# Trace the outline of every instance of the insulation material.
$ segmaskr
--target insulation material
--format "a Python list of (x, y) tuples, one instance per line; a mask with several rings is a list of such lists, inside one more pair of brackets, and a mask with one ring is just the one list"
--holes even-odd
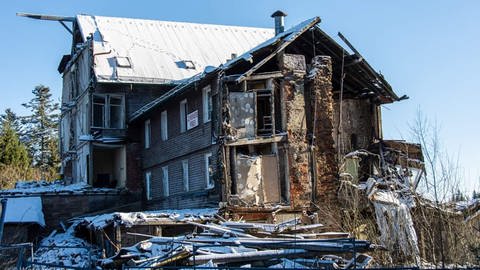
[(393, 191), (389, 190), (383, 190), (377, 189), (376, 185), (377, 181), (372, 178), (367, 181), (368, 197), (373, 204), (375, 209), (376, 219), (377, 225), (381, 234), (380, 239), (383, 245), (387, 247), (390, 250), (397, 251), (404, 256), (414, 258), (417, 265), (420, 263), (420, 258), (417, 235), (413, 225), (413, 222), (410, 210), (414, 205), (411, 200), (403, 198)]
[(237, 133), (237, 139), (246, 138), (255, 138), (255, 107), (256, 95), (252, 92), (248, 93), (242, 92), (232, 92), (229, 96), (230, 107), (231, 115), (231, 126), (236, 129)]
[(264, 199), (262, 189), (262, 158), (259, 156), (255, 156), (237, 155), (236, 164), (237, 169), (236, 174), (237, 192), (241, 200), (248, 204), (258, 205), (263, 203)]

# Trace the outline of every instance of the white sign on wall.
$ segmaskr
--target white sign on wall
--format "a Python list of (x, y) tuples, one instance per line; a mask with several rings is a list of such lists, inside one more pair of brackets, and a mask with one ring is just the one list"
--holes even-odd
[(198, 126), (198, 110), (196, 110), (191, 113), (187, 115), (187, 130), (189, 130), (197, 126)]

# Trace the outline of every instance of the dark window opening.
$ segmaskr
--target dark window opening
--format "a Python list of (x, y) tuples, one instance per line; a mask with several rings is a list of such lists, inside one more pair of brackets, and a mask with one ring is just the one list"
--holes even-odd
[(355, 133), (351, 134), (350, 138), (350, 142), (352, 149), (350, 150), (356, 150), (358, 147), (358, 138), (357, 134), (353, 134)]
[(273, 123), (271, 95), (271, 90), (258, 90), (257, 93), (257, 135), (264, 136), (273, 135)]

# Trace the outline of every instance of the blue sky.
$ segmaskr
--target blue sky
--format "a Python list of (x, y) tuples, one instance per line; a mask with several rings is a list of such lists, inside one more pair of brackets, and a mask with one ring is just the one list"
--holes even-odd
[(59, 99), (61, 90), (61, 77), (56, 70), (62, 55), (69, 53), (70, 35), (56, 22), (32, 20), (15, 16), (16, 11), (71, 16), (78, 14), (86, 14), (207, 23), (264, 27), (273, 27), (273, 22), (269, 15), (279, 8), (289, 14), (286, 20), (287, 27), (314, 16), (321, 16), (321, 29), (338, 39), (335, 34), (340, 31), (351, 41), (376, 70), (380, 70), (399, 95), (407, 94), (411, 99), (385, 106), (383, 110), (384, 137), (409, 139), (408, 123), (413, 122), (419, 107), (431, 120), (436, 119), (440, 125), (442, 142), (450, 153), (459, 155), (464, 172), (464, 186), (465, 190), (480, 189), (480, 146), (478, 142), (480, 130), (480, 122), (477, 118), (480, 114), (480, 91), (478, 69), (480, 54), (476, 51), (480, 46), (480, 1), (407, 0), (403, 1), (319, 1), (289, 1), (285, 0), (251, 1), (199, 0), (153, 1), (94, 1), (90, 0), (76, 1), (31, 0), (19, 1), (3, 1), (0, 5), (0, 35), (3, 39), (0, 45), (0, 77), (2, 84), (0, 91), (0, 112), (9, 107), (21, 115), (27, 112), (19, 105), (29, 100), (34, 86), (40, 84), (48, 85)]

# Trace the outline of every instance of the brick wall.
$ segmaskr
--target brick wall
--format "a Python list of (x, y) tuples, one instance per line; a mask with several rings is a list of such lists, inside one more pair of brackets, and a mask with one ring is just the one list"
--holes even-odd
[(85, 215), (89, 213), (121, 211), (139, 211), (141, 206), (140, 201), (140, 194), (136, 193), (127, 193), (122, 193), (76, 194), (42, 195), (42, 204), (44, 216), (47, 227), (54, 228), (59, 228), (59, 222), (63, 221), (64, 223), (71, 218), (78, 216)]

